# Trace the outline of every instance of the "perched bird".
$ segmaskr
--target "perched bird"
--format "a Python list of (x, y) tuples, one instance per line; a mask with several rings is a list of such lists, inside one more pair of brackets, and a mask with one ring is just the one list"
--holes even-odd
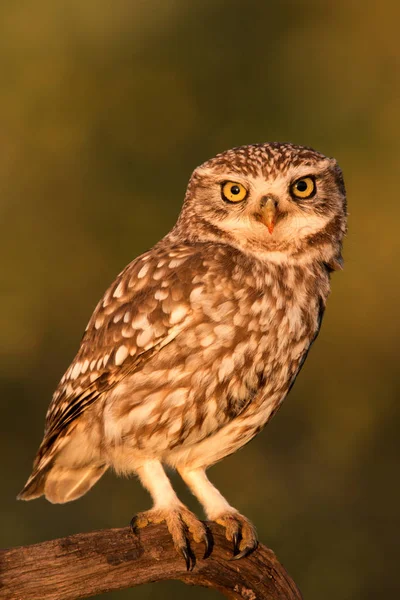
[(176, 469), (203, 506), (207, 517), (225, 526), (227, 538), (233, 542), (235, 559), (245, 556), (258, 545), (254, 526), (227, 502), (206, 476), (206, 468), (245, 445), (266, 425), (289, 391), (319, 330), (330, 287), (330, 273), (342, 267), (342, 241), (346, 228), (346, 201), (342, 173), (335, 160), (306, 147), (283, 143), (266, 143), (233, 148), (198, 166), (191, 177), (178, 221), (171, 231), (149, 251), (136, 258), (119, 275), (94, 310), (76, 356), (54, 394), (47, 413), (44, 437), (34, 462), (33, 472), (18, 497), (27, 500), (44, 495), (52, 503), (65, 503), (84, 495), (110, 466), (122, 474), (136, 473), (154, 500), (153, 508), (134, 517), (134, 528), (165, 520), (176, 547), (191, 567), (188, 530), (195, 541), (206, 541), (205, 525), (179, 501), (164, 470), (165, 464)]

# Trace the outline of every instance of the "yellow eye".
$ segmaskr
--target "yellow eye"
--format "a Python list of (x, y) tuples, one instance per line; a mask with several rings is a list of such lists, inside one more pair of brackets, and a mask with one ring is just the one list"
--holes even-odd
[(230, 182), (225, 182), (222, 186), (222, 193), (223, 199), (229, 202), (234, 202), (234, 203), (242, 201), (246, 198), (247, 194), (246, 188), (240, 183), (234, 182), (228, 181)]
[(303, 177), (294, 182), (291, 186), (290, 190), (293, 197), (303, 199), (311, 197), (315, 193), (316, 189), (315, 180), (311, 177)]

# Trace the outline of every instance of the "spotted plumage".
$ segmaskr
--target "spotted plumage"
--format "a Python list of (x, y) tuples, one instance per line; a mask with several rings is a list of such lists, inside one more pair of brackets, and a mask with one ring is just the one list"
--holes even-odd
[(204, 506), (207, 516), (223, 524), (239, 558), (255, 547), (258, 540), (250, 523), (230, 506), (206, 478), (205, 469), (251, 440), (266, 424), (286, 396), (319, 330), (330, 287), (330, 273), (342, 266), (341, 249), (346, 226), (346, 205), (342, 174), (336, 162), (309, 148), (287, 144), (262, 144), (231, 149), (204, 163), (193, 173), (177, 224), (157, 245), (128, 265), (104, 294), (89, 322), (77, 355), (60, 382), (48, 410), (44, 438), (36, 457), (32, 474), (19, 497), (30, 500), (43, 494), (52, 502), (65, 502), (83, 495), (110, 466), (120, 473), (136, 473), (153, 496), (155, 508), (135, 518), (136, 528), (150, 521), (166, 520), (176, 546), (189, 561), (184, 523), (194, 534), (196, 540), (206, 539), (202, 524), (179, 502), (164, 472), (163, 465), (175, 467)]

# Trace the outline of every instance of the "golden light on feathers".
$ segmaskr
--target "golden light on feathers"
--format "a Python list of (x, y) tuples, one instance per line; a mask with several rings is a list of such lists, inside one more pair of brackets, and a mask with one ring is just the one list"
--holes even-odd
[(176, 468), (204, 507), (207, 516), (225, 526), (237, 559), (251, 552), (257, 545), (256, 529), (227, 502), (205, 476), (206, 467), (234, 452), (261, 431), (288, 393), (320, 328), (321, 321), (330, 288), (330, 273), (341, 264), (342, 241), (346, 227), (346, 204), (342, 175), (336, 161), (306, 147), (276, 143), (252, 145), (228, 150), (200, 166), (191, 176), (180, 217), (172, 230), (149, 251), (132, 261), (109, 287), (93, 313), (75, 359), (62, 378), (47, 412), (45, 435), (35, 460), (32, 474), (19, 497), (28, 500), (44, 494), (50, 502), (63, 503), (84, 495), (110, 466), (120, 473), (136, 473), (153, 498), (154, 508), (135, 517), (134, 527), (145, 526), (148, 522), (166, 520), (175, 544), (190, 565), (186, 528), (206, 543), (205, 527), (178, 499), (163, 468), (165, 464)]

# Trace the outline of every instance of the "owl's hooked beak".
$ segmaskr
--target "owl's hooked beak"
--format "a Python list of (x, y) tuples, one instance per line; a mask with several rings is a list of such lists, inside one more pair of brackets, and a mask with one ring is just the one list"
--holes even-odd
[(261, 220), (268, 230), (270, 234), (272, 234), (276, 223), (277, 213), (277, 200), (271, 196), (267, 196), (262, 199), (261, 210)]

